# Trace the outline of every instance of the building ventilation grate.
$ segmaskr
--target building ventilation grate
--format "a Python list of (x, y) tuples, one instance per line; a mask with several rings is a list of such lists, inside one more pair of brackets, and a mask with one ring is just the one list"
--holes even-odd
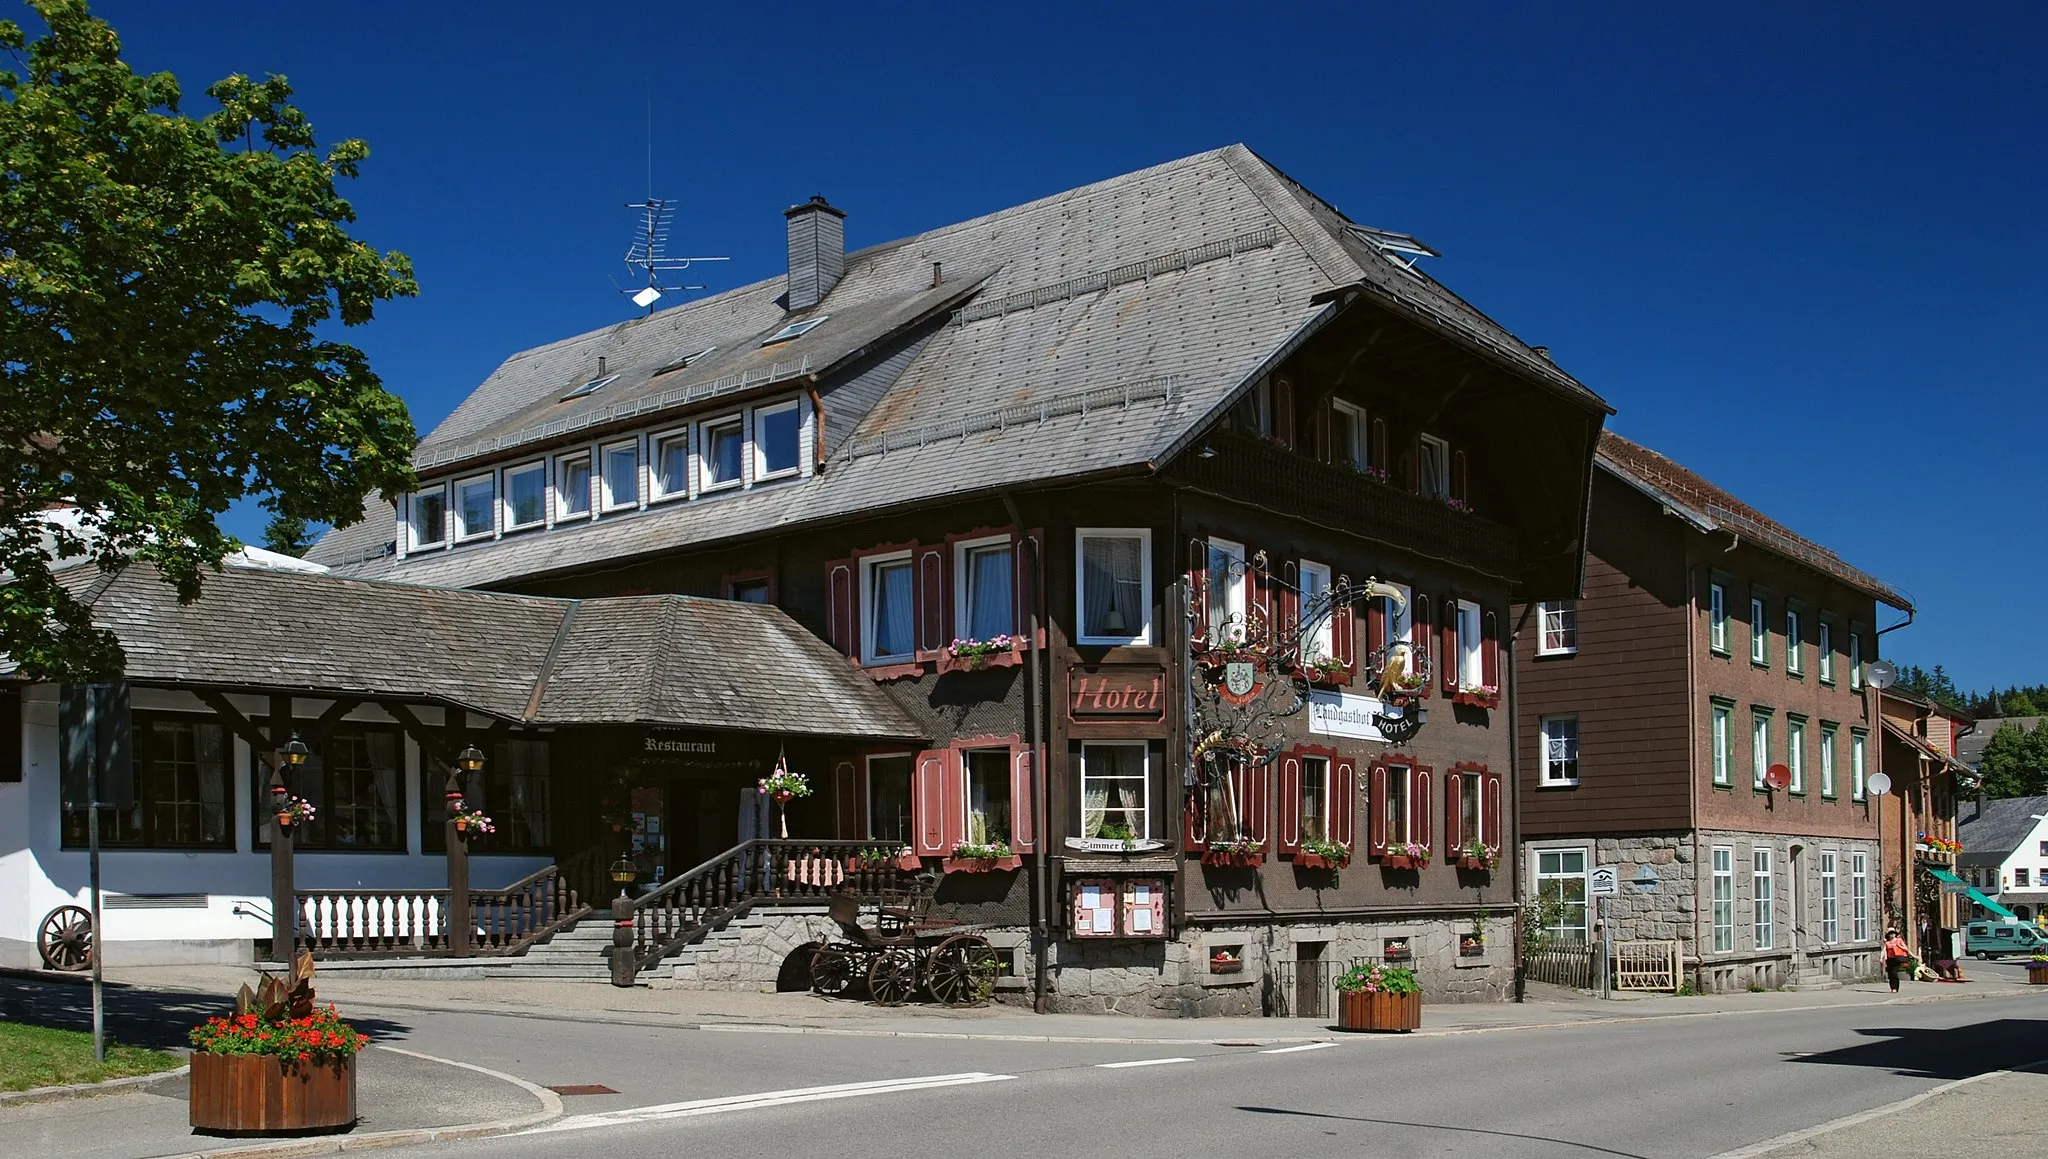
[(102, 908), (131, 910), (144, 909), (205, 909), (208, 905), (208, 897), (203, 894), (120, 895), (108, 894), (102, 897)]
[(1243, 252), (1275, 246), (1280, 238), (1279, 227), (1268, 227), (1229, 238), (1115, 267), (1108, 270), (1018, 292), (964, 307), (954, 315), (953, 324), (960, 325), (1083, 296), (1168, 273), (1179, 272), (1210, 262), (1232, 258)]

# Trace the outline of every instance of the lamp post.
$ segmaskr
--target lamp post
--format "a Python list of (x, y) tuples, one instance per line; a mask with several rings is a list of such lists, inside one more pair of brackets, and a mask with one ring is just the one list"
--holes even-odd
[(483, 753), (473, 744), (467, 744), (457, 755), (454, 763), (448, 767), (444, 788), (447, 815), (444, 825), (444, 839), (448, 896), (448, 943), (451, 954), (460, 957), (469, 955), (474, 924), (470, 903), (469, 875), (465, 829), (455, 819), (466, 811), (464, 778), (479, 773), (485, 764)]
[(634, 903), (628, 892), (638, 875), (637, 870), (626, 853), (622, 852), (618, 859), (609, 866), (608, 874), (620, 889), (613, 903), (612, 983), (624, 987), (634, 985), (637, 966), (633, 958)]
[(290, 962), (295, 946), (299, 918), (294, 876), (291, 794), (285, 775), (287, 769), (295, 772), (306, 764), (311, 755), (310, 748), (294, 732), (287, 743), (269, 754), (270, 776), (268, 784), (274, 821), (271, 834), (272, 918), (271, 960), (281, 963)]

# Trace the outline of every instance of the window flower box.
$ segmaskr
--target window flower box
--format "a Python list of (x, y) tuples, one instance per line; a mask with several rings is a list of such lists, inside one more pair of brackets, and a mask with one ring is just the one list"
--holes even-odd
[(1431, 852), (1428, 847), (1417, 843), (1409, 843), (1405, 845), (1390, 845), (1380, 858), (1382, 868), (1390, 869), (1417, 870), (1428, 867), (1431, 857)]
[(1249, 839), (1211, 842), (1202, 854), (1201, 861), (1207, 866), (1255, 868), (1263, 864), (1265, 853), (1265, 843)]
[(1012, 853), (1006, 842), (998, 841), (988, 844), (963, 843), (956, 845), (951, 855), (942, 860), (943, 873), (984, 873), (1001, 870), (1010, 871), (1020, 869), (1022, 865), (1021, 857)]
[(1483, 936), (1474, 934), (1468, 934), (1460, 936), (1459, 949), (1460, 957), (1479, 957), (1484, 955), (1485, 949)]
[(1489, 872), (1497, 868), (1499, 863), (1499, 851), (1497, 847), (1488, 846), (1475, 842), (1457, 851), (1456, 866), (1459, 870)]
[(1348, 867), (1351, 857), (1351, 850), (1341, 843), (1306, 837), (1301, 843), (1294, 859), (1294, 864), (1298, 869), (1335, 871)]
[(1016, 665), (1019, 661), (1018, 650), (1020, 643), (1019, 638), (1006, 634), (1000, 634), (986, 640), (959, 638), (954, 639), (940, 652), (938, 668), (939, 672), (960, 671), (977, 671), (991, 668)]
[(1452, 703), (1491, 709), (1498, 708), (1500, 703), (1500, 692), (1497, 686), (1467, 686), (1461, 685), (1452, 698)]
[(1233, 974), (1242, 972), (1244, 964), (1242, 958), (1232, 955), (1226, 951), (1220, 951), (1209, 959), (1209, 969), (1211, 974)]
[(1326, 656), (1300, 665), (1298, 671), (1302, 678), (1313, 684), (1327, 686), (1339, 686), (1345, 683), (1347, 672), (1346, 666), (1335, 658)]

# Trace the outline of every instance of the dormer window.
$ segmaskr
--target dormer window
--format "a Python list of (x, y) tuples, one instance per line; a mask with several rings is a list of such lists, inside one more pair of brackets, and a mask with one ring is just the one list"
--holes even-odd
[(409, 549), (414, 550), (445, 544), (447, 537), (447, 495), (445, 486), (436, 486), (414, 493), (409, 499)]
[(743, 483), (744, 451), (744, 423), (741, 414), (701, 423), (699, 438), (702, 460), (702, 480), (699, 489), (705, 491), (739, 486)]
[(1449, 445), (1442, 439), (1425, 434), (1418, 437), (1419, 470), (1418, 475), (1418, 492), (1426, 498), (1442, 501), (1451, 498), (1450, 457)]
[(798, 338), (816, 328), (829, 320), (830, 315), (822, 315), (815, 318), (790, 323), (762, 341), (761, 346), (768, 346)]
[(604, 508), (607, 512), (637, 506), (639, 501), (639, 442), (634, 440), (605, 447), (603, 451), (603, 470)]
[(590, 455), (586, 453), (563, 456), (556, 460), (556, 522), (588, 518), (591, 512), (592, 492), (592, 476)]
[(801, 436), (802, 418), (797, 401), (759, 408), (754, 413), (754, 478), (757, 482), (799, 473), (801, 466)]
[(491, 536), (495, 531), (497, 496), (495, 475), (485, 475), (457, 483), (457, 539), (467, 540)]

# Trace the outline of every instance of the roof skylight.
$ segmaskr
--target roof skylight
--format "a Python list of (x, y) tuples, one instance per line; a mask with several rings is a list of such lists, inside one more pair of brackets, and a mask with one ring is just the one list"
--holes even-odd
[(790, 323), (761, 342), (762, 346), (770, 345), (800, 337), (821, 325), (829, 319), (830, 315), (822, 315), (815, 318)]
[(714, 345), (705, 347), (662, 366), (653, 373), (657, 376), (685, 368), (693, 364), (712, 353), (718, 348)]
[(614, 373), (599, 376), (584, 383), (561, 397), (561, 401), (567, 401), (587, 396), (594, 393), (617, 379), (619, 375)]

